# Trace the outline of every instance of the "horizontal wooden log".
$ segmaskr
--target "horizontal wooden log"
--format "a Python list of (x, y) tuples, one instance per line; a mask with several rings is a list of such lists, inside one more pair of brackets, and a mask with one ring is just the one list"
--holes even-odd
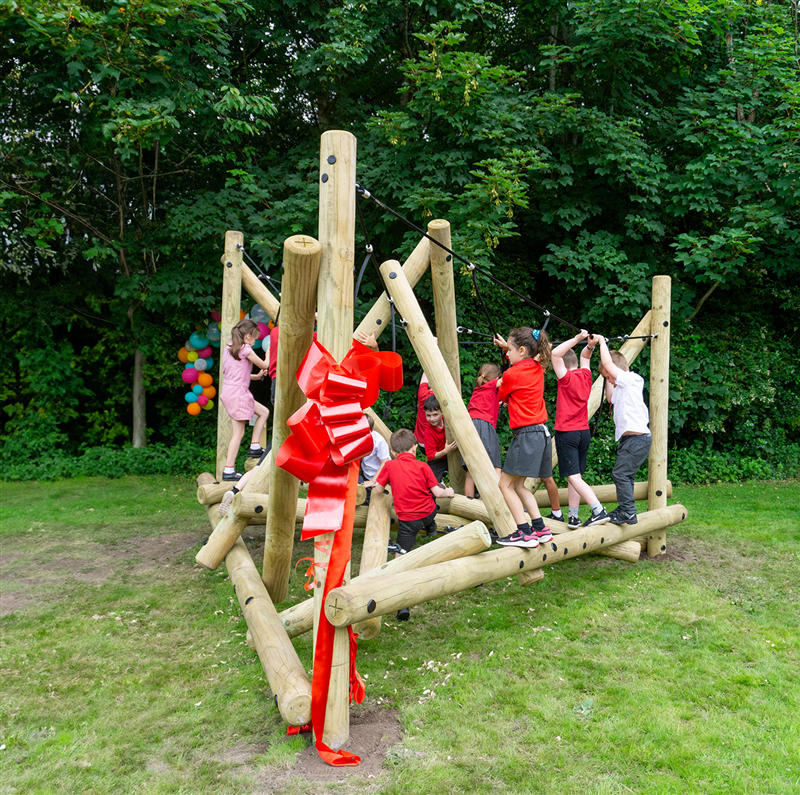
[(679, 523), (685, 520), (687, 512), (683, 505), (675, 505), (641, 514), (637, 525), (605, 525), (579, 529), (566, 533), (535, 549), (504, 547), (442, 564), (430, 565), (400, 574), (389, 574), (377, 581), (354, 581), (347, 585), (331, 590), (326, 599), (325, 611), (330, 623), (340, 627), (432, 600), (527, 571), (537, 569), (623, 542), (640, 534)]
[[(440, 563), (475, 554), (491, 547), (491, 538), (485, 525), (480, 522), (472, 522), (462, 528), (416, 548), (410, 552), (396, 557), (381, 566), (353, 579), (352, 583), (380, 578), (396, 572), (405, 572), (421, 566), (427, 566), (434, 562)], [(313, 599), (309, 599), (281, 612), (280, 617), (289, 637), (292, 638), (311, 630), (313, 622)]]
[(209, 473), (203, 473), (211, 476), (211, 481), (206, 481), (198, 485), (197, 494), (198, 502), (203, 505), (215, 504), (221, 502), (223, 496), (228, 491), (236, 484), (232, 482), (217, 481), (214, 476)]
[(282, 717), (288, 725), (299, 726), (308, 723), (311, 715), (311, 684), (242, 539), (238, 538), (225, 558), (225, 563), (258, 655)]

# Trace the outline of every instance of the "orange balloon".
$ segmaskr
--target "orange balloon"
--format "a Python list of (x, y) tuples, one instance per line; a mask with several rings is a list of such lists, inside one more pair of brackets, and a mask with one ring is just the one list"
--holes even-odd
[(273, 321), (269, 321), (269, 322), (267, 325), (269, 330), (271, 331), (275, 326), (274, 322)]
[(189, 414), (194, 416), (199, 414), (203, 408), (196, 402), (187, 404), (187, 411)]
[(199, 375), (197, 381), (201, 386), (206, 387), (213, 385), (213, 378), (208, 372), (202, 371)]
[(241, 320), (245, 319), (246, 316), (246, 312), (244, 310), (240, 310), (240, 320)]
[(202, 394), (210, 399), (216, 396), (216, 388), (213, 386), (208, 386), (203, 389)]
[(178, 352), (178, 357), (181, 362), (185, 364), (188, 363), (188, 355), (189, 351), (186, 347), (182, 347)]

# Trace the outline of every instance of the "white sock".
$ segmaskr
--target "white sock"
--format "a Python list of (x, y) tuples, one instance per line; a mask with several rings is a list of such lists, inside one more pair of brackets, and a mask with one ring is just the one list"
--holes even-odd
[(598, 501), (591, 505), (591, 509), (593, 514), (598, 514), (602, 512), (603, 508), (602, 504)]
[(573, 517), (578, 518), (579, 514), (579, 509), (577, 508), (569, 508), (569, 517), (571, 518)]
[(552, 512), (554, 516), (558, 517), (562, 516), (562, 512), (560, 508), (559, 510), (553, 510)]
[(224, 469), (224, 473), (232, 473), (235, 471), (234, 467), (230, 466), (232, 467), (225, 466)]
[(260, 449), (260, 444), (258, 443), (251, 443), (250, 448), (251, 449)]

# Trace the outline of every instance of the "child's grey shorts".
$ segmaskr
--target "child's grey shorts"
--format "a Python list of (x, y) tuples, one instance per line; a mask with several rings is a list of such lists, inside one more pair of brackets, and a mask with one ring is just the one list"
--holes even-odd
[[(480, 439), (489, 456), (492, 466), (496, 468), (501, 468), (502, 464), (500, 446), (495, 428), (488, 421), (480, 419), (473, 418), (472, 422), (478, 433)], [(462, 467), (467, 470), (467, 467), (462, 456)]]
[(502, 470), (506, 474), (536, 478), (546, 478), (552, 476), (552, 447), (550, 434), (545, 425), (533, 425), (512, 429), (515, 435), (509, 447)]

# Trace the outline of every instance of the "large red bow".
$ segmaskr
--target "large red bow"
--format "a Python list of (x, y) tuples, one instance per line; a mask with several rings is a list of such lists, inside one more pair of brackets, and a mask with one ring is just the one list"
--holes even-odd
[[(363, 410), (374, 403), (381, 388), (393, 392), (402, 386), (402, 359), (395, 353), (385, 352), (376, 353), (356, 340), (340, 364), (315, 340), (297, 371), (298, 384), (310, 400), (287, 421), (291, 433), (276, 456), (276, 464), (300, 479), (309, 483), (302, 535), (303, 540), (322, 534), (337, 531), (334, 537), (323, 595), (341, 585), (350, 556), (357, 477), (357, 461), (372, 450), (373, 442)], [(334, 635), (335, 630), (325, 615), (323, 597), (317, 627), (312, 690), (312, 721), (318, 753), (329, 765), (348, 766), (360, 764), (360, 758), (343, 750), (334, 751), (322, 742), (330, 677)], [(348, 628), (350, 639), (350, 663), (351, 697), (360, 703), (364, 696), (363, 684), (355, 669), (356, 643), (352, 628)]]
[(390, 352), (374, 352), (356, 340), (340, 365), (319, 342), (314, 341), (297, 372), (298, 385), (310, 400), (287, 420), (291, 433), (276, 456), (276, 464), (309, 485), (302, 535), (302, 540), (341, 529), (349, 463), (360, 459), (372, 450), (373, 444), (369, 427), (363, 410), (375, 403), (380, 389), (394, 391), (402, 387), (402, 360), (398, 354)]

